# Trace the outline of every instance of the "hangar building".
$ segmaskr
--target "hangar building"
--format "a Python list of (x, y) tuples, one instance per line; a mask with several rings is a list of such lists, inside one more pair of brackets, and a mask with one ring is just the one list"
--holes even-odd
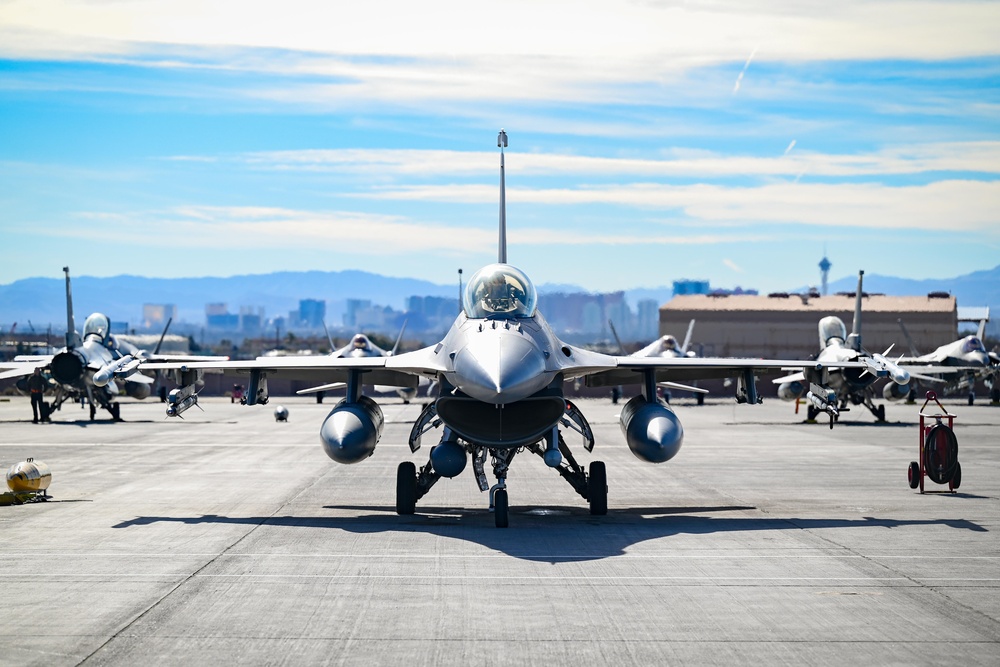
[[(748, 295), (678, 295), (660, 308), (659, 335), (672, 334), (681, 341), (692, 318), (696, 320), (692, 338), (692, 349), (706, 356), (746, 358), (806, 359), (819, 352), (818, 322), (823, 316), (840, 316), (850, 334), (854, 313), (854, 293), (844, 293), (828, 296), (777, 293), (766, 296)], [(943, 293), (933, 293), (926, 296), (908, 296), (864, 295), (862, 310), (862, 344), (869, 352), (881, 352), (894, 343), (892, 355), (909, 354), (910, 350), (898, 322), (901, 318), (912, 338), (915, 346), (922, 354), (932, 351), (938, 346), (958, 338), (958, 318), (956, 297)]]

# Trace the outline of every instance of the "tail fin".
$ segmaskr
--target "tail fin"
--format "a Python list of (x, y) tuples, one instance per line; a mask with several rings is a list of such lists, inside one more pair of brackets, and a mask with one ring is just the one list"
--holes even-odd
[(500, 157), (500, 202), (499, 225), (499, 244), (498, 263), (507, 263), (506, 234), (505, 191), (504, 155), (503, 150), (508, 144), (507, 135), (501, 127), (498, 137), (498, 146), (501, 150)]
[(75, 325), (71, 289), (71, 282), (69, 272), (69, 267), (63, 267), (65, 278), (66, 303), (67, 315), (66, 347), (70, 349), (77, 347), (80, 343), (79, 337), (75, 329)]
[(854, 316), (851, 333), (848, 340), (848, 345), (853, 349), (859, 353), (862, 349), (862, 339), (861, 335), (863, 280), (864, 271), (860, 270), (858, 276), (858, 281), (855, 299), (855, 307)]
[(159, 353), (162, 345), (164, 341), (166, 335), (172, 322), (172, 317), (170, 317), (167, 322), (156, 346), (153, 352), (154, 355), (160, 354)]
[(627, 356), (627, 352), (624, 347), (620, 339), (614, 326), (613, 322), (609, 317), (608, 323), (612, 333), (619, 348), (620, 352), (622, 356)]
[(691, 319), (686, 334), (682, 347), (680, 349), (681, 355), (686, 355), (691, 341), (694, 326), (696, 321), (695, 319)]
[[(985, 336), (985, 331), (986, 325), (989, 320), (989, 306), (986, 309), (986, 317), (980, 320), (979, 325), (977, 331), (977, 336), (981, 341)], [(30, 320), (29, 323), (30, 326)]]
[(920, 355), (916, 348), (903, 320), (900, 317), (897, 321), (907, 342), (910, 352), (913, 357), (919, 357)]

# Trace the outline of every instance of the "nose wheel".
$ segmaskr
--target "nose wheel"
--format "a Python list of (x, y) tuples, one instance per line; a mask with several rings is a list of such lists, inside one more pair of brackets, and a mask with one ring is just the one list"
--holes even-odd
[(397, 469), (396, 492), (396, 513), (402, 515), (411, 515), (415, 513), (415, 509), (417, 498), (417, 484), (416, 467), (414, 463), (410, 461), (404, 461), (399, 464)]
[(499, 488), (494, 491), (493, 506), (495, 525), (498, 528), (507, 528), (509, 525), (509, 508), (508, 493), (505, 488)]

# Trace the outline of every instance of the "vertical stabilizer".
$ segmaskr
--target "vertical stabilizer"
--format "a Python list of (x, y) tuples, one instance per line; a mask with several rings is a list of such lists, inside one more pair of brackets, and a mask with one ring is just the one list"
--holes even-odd
[(858, 280), (855, 298), (855, 305), (854, 316), (851, 333), (849, 337), (849, 346), (856, 351), (860, 352), (862, 348), (861, 326), (862, 320), (863, 276), (865, 271), (861, 270), (858, 275)]
[(71, 289), (71, 283), (68, 266), (63, 268), (65, 279), (66, 304), (67, 314), (66, 347), (71, 349), (77, 347), (80, 343), (79, 337), (75, 329), (75, 325)]
[(501, 150), (500, 159), (500, 201), (499, 224), (499, 245), (498, 262), (503, 264), (507, 263), (506, 235), (505, 194), (505, 182), (504, 159), (503, 148), (507, 147), (508, 143), (507, 136), (504, 130), (501, 129), (498, 136), (498, 146)]

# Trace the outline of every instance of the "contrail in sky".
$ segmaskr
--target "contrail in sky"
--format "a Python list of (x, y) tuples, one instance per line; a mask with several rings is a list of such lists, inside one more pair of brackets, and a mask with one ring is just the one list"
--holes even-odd
[(757, 50), (756, 46), (751, 53), (746, 61), (742, 70), (738, 76), (733, 89), (732, 93), (735, 94), (737, 93), (741, 85), (742, 80)]
[(785, 150), (783, 154), (787, 156), (795, 146), (796, 145), (796, 141), (797, 140), (793, 139)]

